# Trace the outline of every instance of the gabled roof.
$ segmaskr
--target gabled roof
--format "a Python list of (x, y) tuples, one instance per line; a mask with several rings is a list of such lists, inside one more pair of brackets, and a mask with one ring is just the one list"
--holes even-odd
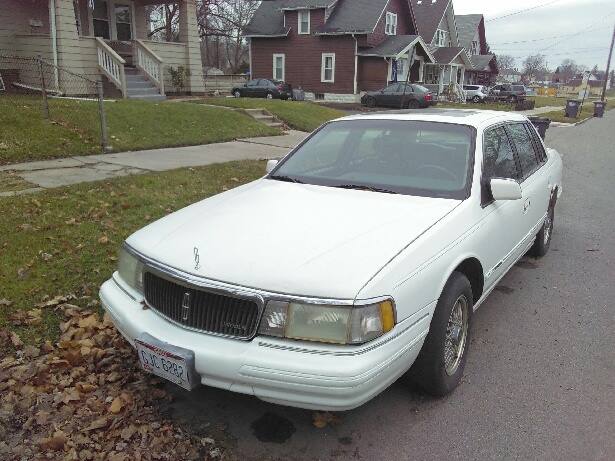
[(420, 36), (414, 35), (397, 35), (387, 37), (384, 41), (375, 47), (369, 49), (365, 49), (358, 52), (358, 56), (373, 56), (387, 58), (395, 58), (408, 50), (413, 46), (419, 45), (423, 48), (431, 62), (435, 62), (434, 58)]
[(489, 66), (490, 62), (496, 57), (490, 53), (486, 55), (472, 55), (470, 58), (472, 62), (474, 70), (483, 71), (489, 71), (491, 70)]
[(422, 36), (427, 43), (431, 43), (438, 27), (447, 10), (450, 0), (409, 0), (410, 5), (415, 19), (418, 34)]
[(436, 48), (433, 54), (436, 61), (439, 64), (447, 65), (454, 61), (461, 53), (465, 54), (464, 48), (459, 47), (440, 47)]
[(389, 0), (343, 0), (338, 2), (328, 20), (317, 32), (325, 34), (332, 33), (371, 33), (377, 25)]
[(286, 36), (290, 30), (284, 27), (284, 10), (332, 8), (331, 14), (327, 22), (314, 32), (318, 34), (372, 33), (377, 25), (389, 0), (263, 0), (248, 25), (243, 29), (244, 36)]
[(483, 19), (483, 15), (479, 14), (471, 14), (467, 15), (455, 15), (460, 45), (470, 51), (472, 41), (478, 30), (480, 24)]

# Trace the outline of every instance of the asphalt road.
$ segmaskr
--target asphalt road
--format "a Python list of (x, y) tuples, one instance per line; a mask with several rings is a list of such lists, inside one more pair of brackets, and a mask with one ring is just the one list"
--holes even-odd
[(615, 249), (615, 110), (602, 119), (595, 119), (575, 128), (551, 128), (547, 144), (559, 150), (564, 159), (564, 194), (556, 210), (556, 222), (550, 253), (541, 261), (527, 258), (514, 267), (474, 316), (472, 344), (463, 382), (452, 395), (436, 401), (398, 382), (366, 405), (340, 415), (340, 423), (320, 430), (312, 426), (312, 412), (271, 405), (250, 397), (204, 387), (190, 394), (174, 389), (177, 400), (168, 410), (172, 416), (199, 431), (226, 439), (239, 459), (322, 459), (400, 460), (443, 459), (542, 459), (574, 460), (615, 459)]

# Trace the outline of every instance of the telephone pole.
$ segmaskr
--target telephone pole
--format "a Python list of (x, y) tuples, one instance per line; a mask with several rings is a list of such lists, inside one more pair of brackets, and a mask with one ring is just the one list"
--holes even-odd
[(601, 97), (601, 101), (604, 102), (606, 94), (608, 81), (609, 81), (609, 77), (610, 67), (613, 51), (613, 50), (615, 43), (615, 27), (614, 25), (613, 33), (610, 50), (607, 65), (605, 76), (605, 79), (603, 89)]

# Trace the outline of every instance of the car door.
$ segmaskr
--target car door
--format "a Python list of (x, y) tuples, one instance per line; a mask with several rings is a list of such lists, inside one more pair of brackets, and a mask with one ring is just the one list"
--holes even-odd
[(482, 207), (485, 218), (481, 226), (480, 240), (485, 242), (482, 247), (482, 258), (485, 269), (485, 287), (488, 288), (500, 278), (517, 259), (520, 253), (520, 245), (526, 233), (522, 220), (523, 214), (523, 200), (494, 201), (490, 189), (490, 180), (495, 178), (512, 179), (520, 181), (522, 177), (520, 166), (511, 142), (504, 126), (500, 124), (486, 129), (483, 138), (483, 156), (482, 187)]
[(250, 97), (255, 97), (256, 93), (256, 88), (258, 84), (258, 80), (251, 80), (246, 83), (245, 89), (244, 87), (243, 92), (243, 96)]
[(518, 123), (508, 123), (506, 128), (509, 134), (520, 163), (522, 176), (521, 185), (523, 197), (523, 218), (526, 234), (523, 241), (527, 245), (531, 244), (543, 221), (549, 205), (551, 191), (548, 177), (541, 168), (545, 165), (545, 159), (539, 156), (530, 130), (534, 130), (526, 123), (520, 122)]
[(399, 83), (394, 83), (383, 89), (381, 93), (376, 97), (377, 103), (380, 106), (392, 107), (395, 106), (396, 94), (398, 94)]
[(267, 96), (266, 95), (269, 89), (269, 80), (265, 79), (261, 79), (257, 81), (259, 82), (255, 88), (255, 97), (263, 98)]

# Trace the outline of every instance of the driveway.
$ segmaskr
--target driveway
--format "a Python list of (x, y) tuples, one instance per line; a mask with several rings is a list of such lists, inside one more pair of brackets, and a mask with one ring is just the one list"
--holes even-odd
[(472, 347), (462, 384), (451, 396), (436, 401), (398, 382), (365, 406), (339, 415), (340, 422), (321, 430), (312, 426), (312, 412), (271, 405), (251, 397), (204, 387), (190, 394), (172, 387), (176, 400), (168, 409), (171, 416), (196, 430), (224, 435), (239, 459), (275, 459), (286, 460), (319, 459), (405, 460), (436, 459), (615, 459), (615, 333), (615, 283), (615, 219), (613, 215), (615, 191), (615, 112), (573, 128), (554, 128), (549, 131), (548, 144), (560, 150), (565, 162), (564, 195), (557, 209), (556, 225), (550, 252), (543, 260), (524, 259), (508, 274), (474, 317)]

